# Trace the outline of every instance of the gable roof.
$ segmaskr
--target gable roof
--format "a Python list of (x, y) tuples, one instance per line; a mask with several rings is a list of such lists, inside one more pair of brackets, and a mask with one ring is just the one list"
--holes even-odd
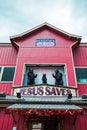
[(78, 41), (80, 41), (82, 37), (80, 36), (68, 33), (60, 29), (55, 27), (55, 26), (52, 25), (47, 23), (48, 22), (45, 22), (29, 30), (17, 35), (11, 36), (10, 37), (11, 42), (13, 39), (20, 38), (27, 35), (37, 31), (44, 27), (50, 28), (52, 30), (56, 31), (57, 33), (61, 33), (60, 34), (72, 39), (74, 39)]

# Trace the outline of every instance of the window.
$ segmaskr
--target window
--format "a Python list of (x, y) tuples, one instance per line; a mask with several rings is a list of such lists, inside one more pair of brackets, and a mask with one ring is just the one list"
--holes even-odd
[(16, 126), (15, 127), (14, 125), (13, 130), (16, 130)]
[(1, 75), (2, 67), (0, 67), (0, 77), (1, 79)]
[(0, 66), (0, 71), (1, 73), (1, 69), (2, 69)]
[[(59, 70), (60, 74), (61, 72), (62, 77), (61, 86), (63, 81), (63, 86), (67, 86), (66, 73), (66, 69), (65, 65), (44, 65), (40, 64), (42, 65), (26, 65), (25, 68), (24, 72), (23, 85), (26, 86), (31, 84), (29, 80), (30, 80), (30, 78), (28, 74), (29, 70), (33, 70), (34, 76), (35, 76), (34, 81), (33, 85), (34, 84), (43, 84), (45, 79), (46, 79), (46, 83), (48, 84), (55, 85), (56, 84), (56, 80), (54, 76), (52, 75), (55, 75), (56, 70)], [(43, 78), (43, 76), (44, 77), (44, 81)], [(46, 76), (45, 78), (44, 75)]]
[(42, 123), (32, 123), (32, 130), (42, 130)]
[(77, 82), (86, 83), (87, 81), (87, 68), (76, 68), (76, 72)]
[(16, 67), (4, 67), (2, 75), (1, 81), (13, 81), (14, 74), (15, 68)]

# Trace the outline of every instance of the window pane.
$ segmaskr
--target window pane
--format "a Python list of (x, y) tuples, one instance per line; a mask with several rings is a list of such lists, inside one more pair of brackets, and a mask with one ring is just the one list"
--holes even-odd
[(58, 66), (57, 64), (56, 66), (52, 65), (53, 66), (47, 65), (48, 66), (44, 65), (41, 65), (37, 66), (33, 65), (35, 66), (31, 65), (33, 66), (27, 65), (26, 67), (24, 76), (23, 81), (23, 85), (25, 86), (29, 85), (29, 81), (28, 74), (29, 69), (33, 69), (34, 74), (36, 75), (37, 73), (37, 77), (35, 79), (35, 84), (42, 84), (43, 81), (42, 80), (43, 75), (45, 72), (47, 79), (47, 84), (50, 84), (55, 85), (55, 79), (52, 75), (54, 74), (55, 76), (55, 72), (58, 68), (60, 70), (58, 71), (62, 74), (63, 86), (67, 86), (66, 73), (64, 66), (65, 65)]
[(13, 81), (14, 74), (15, 68), (16, 67), (5, 67), (3, 73), (1, 82), (2, 81)]
[(41, 128), (41, 125), (43, 124), (39, 123), (34, 123), (36, 124), (32, 124), (32, 128), (36, 128), (34, 129), (38, 128), (37, 129)]
[(76, 72), (77, 82), (84, 82), (82, 83), (87, 82), (87, 68), (76, 68)]
[(0, 74), (1, 76), (1, 71), (2, 67), (0, 67)]
[(1, 66), (0, 68), (0, 73), (1, 71)]

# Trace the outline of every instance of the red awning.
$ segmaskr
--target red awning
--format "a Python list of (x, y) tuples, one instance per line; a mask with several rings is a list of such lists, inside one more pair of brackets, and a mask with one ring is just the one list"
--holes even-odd
[(40, 116), (43, 115), (45, 116), (50, 115), (59, 115), (59, 114), (63, 115), (67, 114), (72, 115), (76, 113), (81, 113), (82, 112), (82, 108), (78, 106), (74, 105), (59, 104), (16, 104), (9, 106), (7, 109), (8, 112), (12, 113), (13, 112), (21, 114), (30, 115), (31, 115), (35, 114), (39, 116), (40, 114)]

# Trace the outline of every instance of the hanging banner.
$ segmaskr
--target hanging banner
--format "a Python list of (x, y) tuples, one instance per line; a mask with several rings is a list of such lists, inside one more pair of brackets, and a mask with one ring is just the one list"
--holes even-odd
[(70, 93), (72, 93), (72, 96), (76, 96), (76, 88), (64, 87), (60, 86), (62, 87), (57, 86), (59, 87), (52, 86), (40, 85), (41, 86), (37, 86), (29, 87), (31, 86), (27, 87), (15, 87), (13, 88), (14, 92), (13, 93), (15, 97), (16, 95), (17, 94), (15, 93), (20, 92), (22, 96), (66, 96)]

